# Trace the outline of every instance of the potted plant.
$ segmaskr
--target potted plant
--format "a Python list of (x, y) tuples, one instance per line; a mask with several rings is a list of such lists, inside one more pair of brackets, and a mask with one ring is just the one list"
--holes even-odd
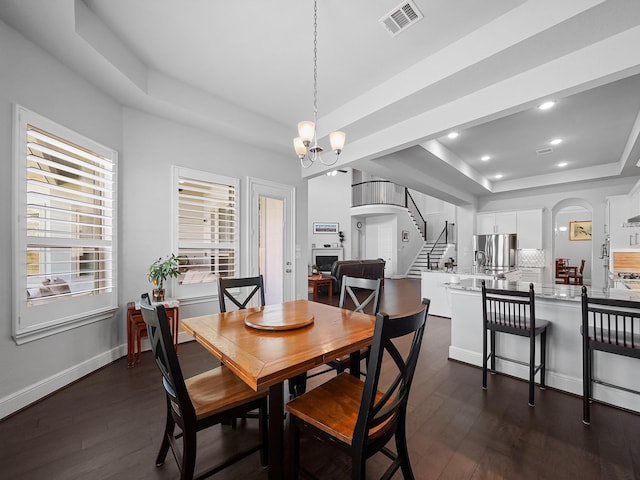
[(345, 236), (343, 231), (339, 231), (338, 233), (340, 244), (341, 248), (345, 239)]
[(161, 257), (152, 263), (149, 268), (148, 279), (154, 286), (152, 294), (154, 302), (160, 302), (164, 301), (165, 290), (164, 289), (164, 281), (170, 277), (177, 277), (179, 273), (179, 258), (172, 253), (170, 256), (164, 259)]
[(318, 272), (318, 266), (315, 264), (313, 264), (312, 267), (312, 274), (317, 274)]

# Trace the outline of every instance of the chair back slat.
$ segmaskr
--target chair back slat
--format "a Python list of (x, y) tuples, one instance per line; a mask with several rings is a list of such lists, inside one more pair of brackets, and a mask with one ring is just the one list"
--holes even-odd
[[(421, 307), (418, 311), (403, 317), (390, 318), (388, 314), (382, 313), (377, 313), (373, 339), (362, 399), (353, 437), (353, 444), (356, 449), (364, 449), (370, 432), (378, 426), (386, 422), (405, 422), (407, 401), (423, 337), (430, 301), (423, 298)], [(385, 363), (385, 368), (390, 365), (398, 369), (395, 377), (383, 391), (378, 390), (383, 359), (390, 356), (393, 361)], [(394, 342), (412, 334), (410, 348), (404, 356)], [(394, 427), (385, 431), (395, 431)]]
[[(347, 294), (355, 306), (354, 311), (358, 312), (367, 313), (371, 315), (377, 315), (380, 303), (380, 293), (381, 279), (370, 279), (355, 277), (345, 276), (342, 277), (341, 292), (339, 304), (339, 308), (346, 308), (347, 304)], [(368, 292), (368, 296), (361, 301), (358, 297), (358, 292), (362, 298), (362, 292)], [(370, 304), (370, 307), (367, 312), (366, 309)]]
[(184, 421), (188, 418), (195, 418), (195, 410), (190, 400), (173, 342), (173, 340), (165, 307), (161, 304), (153, 306), (150, 302), (147, 294), (143, 294), (141, 298), (140, 307), (143, 319), (147, 328), (147, 332), (154, 358), (163, 378), (163, 384), (172, 406), (177, 421)]
[[(255, 277), (239, 278), (219, 278), (218, 281), (219, 290), (218, 294), (219, 300), (220, 312), (227, 312), (226, 300), (230, 301), (239, 309), (246, 309), (250, 302), (256, 294), (259, 294), (260, 307), (265, 305), (264, 283), (263, 276), (261, 275)], [(245, 295), (243, 300), (241, 294), (238, 292), (240, 296), (236, 296), (232, 290), (245, 288), (245, 293), (250, 287), (254, 287)]]

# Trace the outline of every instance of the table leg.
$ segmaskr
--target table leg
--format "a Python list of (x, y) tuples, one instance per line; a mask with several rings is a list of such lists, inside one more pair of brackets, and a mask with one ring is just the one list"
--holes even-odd
[(318, 283), (314, 281), (313, 284), (313, 297), (314, 301), (316, 301), (318, 296)]
[(330, 281), (328, 283), (328, 290), (329, 298), (332, 299), (332, 281), (330, 278)]
[(269, 424), (268, 468), (268, 476), (269, 480), (280, 480), (284, 478), (284, 395), (283, 381), (274, 385), (269, 388), (269, 400), (268, 402), (269, 416), (268, 420)]
[(361, 361), (360, 356), (360, 351), (358, 350), (350, 353), (350, 360), (349, 367), (351, 375), (355, 376), (355, 377), (359, 378), (360, 374), (360, 365)]

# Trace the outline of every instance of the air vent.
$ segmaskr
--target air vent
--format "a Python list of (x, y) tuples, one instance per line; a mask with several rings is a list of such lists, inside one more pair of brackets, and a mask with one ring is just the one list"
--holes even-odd
[(553, 148), (549, 147), (546, 147), (538, 150), (536, 150), (536, 154), (539, 155), (544, 155), (552, 153), (554, 151)]
[(409, 1), (401, 3), (401, 4), (379, 20), (379, 22), (384, 26), (391, 36), (395, 36), (420, 20), (423, 16), (414, 3)]

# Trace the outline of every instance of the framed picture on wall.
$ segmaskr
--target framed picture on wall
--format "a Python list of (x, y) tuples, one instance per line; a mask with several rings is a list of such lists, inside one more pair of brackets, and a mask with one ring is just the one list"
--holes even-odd
[(570, 234), (570, 240), (573, 241), (592, 240), (592, 221), (572, 221), (569, 228)]
[(313, 234), (320, 234), (324, 233), (331, 234), (338, 234), (339, 223), (319, 223), (313, 222)]

